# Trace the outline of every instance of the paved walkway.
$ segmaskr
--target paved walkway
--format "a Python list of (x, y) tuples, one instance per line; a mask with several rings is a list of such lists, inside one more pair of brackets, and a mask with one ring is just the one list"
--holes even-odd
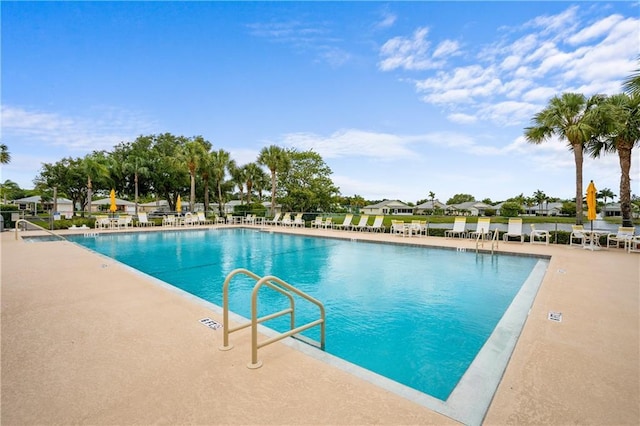
[[(127, 267), (68, 242), (27, 243), (10, 232), (1, 233), (1, 425), (62, 424), (390, 424), (450, 424), (454, 421), (278, 342), (260, 351), (266, 365), (256, 371), (245, 368), (249, 357), (249, 332), (233, 335), (234, 350), (219, 352), (222, 334), (198, 323), (203, 317), (222, 319), (204, 304), (163, 287)], [(550, 265), (518, 343), (485, 419), (485, 424), (638, 424), (640, 420), (640, 370), (639, 311), (640, 255), (613, 249), (594, 252), (566, 247), (512, 243), (500, 245), (499, 250), (552, 255)], [(358, 238), (474, 249), (474, 242), (433, 237), (404, 239), (389, 235), (358, 233)], [(286, 232), (339, 235), (339, 231), (290, 229)], [(562, 323), (547, 320), (548, 311), (562, 311)]]

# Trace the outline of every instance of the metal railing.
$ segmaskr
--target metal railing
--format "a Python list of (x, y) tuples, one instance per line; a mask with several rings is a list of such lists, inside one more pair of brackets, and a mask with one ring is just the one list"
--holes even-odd
[[(229, 341), (229, 334), (246, 328), (251, 327), (252, 336), (251, 341), (251, 362), (246, 366), (254, 370), (262, 366), (262, 362), (258, 360), (258, 349), (316, 326), (320, 326), (320, 349), (324, 350), (325, 344), (325, 309), (321, 302), (275, 276), (260, 277), (254, 273), (243, 268), (233, 270), (227, 276), (223, 285), (223, 345), (219, 350), (229, 350), (233, 348)], [(229, 286), (232, 278), (239, 274), (249, 276), (257, 281), (252, 291), (251, 308), (251, 322), (239, 325), (232, 328), (229, 321)], [(258, 318), (258, 292), (264, 285), (289, 298), (289, 308)], [(290, 330), (258, 343), (258, 333), (257, 326), (264, 322), (288, 314), (290, 315)], [(295, 300), (292, 293), (319, 307), (319, 319), (297, 327), (295, 323)]]
[(38, 229), (47, 233), (61, 240), (66, 240), (64, 237), (44, 228), (29, 221), (25, 219), (18, 219), (15, 223), (15, 239), (17, 240), (18, 238), (19, 224), (24, 223), (25, 225), (25, 230), (28, 228), (26, 227), (30, 225), (37, 228), (39, 228)]

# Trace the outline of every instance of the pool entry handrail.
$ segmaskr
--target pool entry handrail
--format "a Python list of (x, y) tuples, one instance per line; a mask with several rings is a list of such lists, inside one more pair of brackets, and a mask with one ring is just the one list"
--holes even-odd
[(18, 219), (15, 223), (15, 240), (19, 239), (18, 238), (19, 224), (24, 224), (25, 226), (25, 230), (26, 230), (28, 226), (32, 226), (38, 228), (38, 229), (47, 233), (61, 240), (66, 241), (66, 238), (42, 227), (29, 221), (25, 219)]
[[(499, 230), (496, 228), (494, 231), (490, 241), (491, 241), (491, 254), (494, 254), (494, 248), (498, 250), (499, 238)], [(484, 237), (485, 234), (479, 234), (476, 238), (476, 246), (475, 244), (476, 253), (478, 253), (479, 249), (479, 247), (484, 247), (485, 238)]]
[[(320, 348), (324, 351), (325, 343), (325, 309), (321, 302), (277, 277), (271, 275), (262, 277), (244, 268), (238, 268), (228, 274), (223, 285), (223, 345), (218, 349), (227, 351), (233, 348), (229, 341), (229, 334), (251, 326), (252, 336), (251, 343), (251, 362), (246, 367), (254, 369), (262, 367), (262, 362), (258, 360), (258, 349), (316, 326), (320, 326)], [(231, 328), (229, 321), (229, 300), (228, 291), (231, 279), (239, 274), (249, 276), (257, 281), (252, 291), (251, 310), (251, 322)], [(258, 293), (262, 286), (266, 286), (282, 294), (289, 299), (289, 308), (258, 318), (257, 314), (258, 310)], [(290, 313), (290, 330), (258, 343), (258, 324)], [(300, 326), (295, 327), (295, 301), (292, 293), (314, 304), (319, 308), (320, 318), (316, 320)]]

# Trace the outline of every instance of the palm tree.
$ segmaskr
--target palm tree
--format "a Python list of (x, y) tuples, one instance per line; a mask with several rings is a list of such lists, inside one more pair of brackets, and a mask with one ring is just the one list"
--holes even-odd
[(540, 190), (536, 190), (533, 195), (533, 197), (539, 205), (539, 209), (540, 215), (543, 215), (542, 208), (544, 201), (548, 199), (547, 195), (542, 191)]
[(603, 101), (599, 112), (600, 126), (599, 136), (592, 139), (589, 144), (588, 149), (592, 157), (596, 158), (600, 156), (602, 152), (617, 152), (618, 154), (621, 172), (619, 196), (623, 226), (632, 226), (630, 174), (632, 150), (640, 141), (640, 94), (627, 95), (623, 93), (608, 97)]
[[(623, 89), (628, 95), (633, 96), (631, 95), (640, 96), (640, 68), (638, 68), (632, 72), (634, 73), (628, 77), (623, 83)], [(637, 60), (640, 62), (640, 55)]]
[(134, 176), (134, 191), (135, 213), (137, 216), (138, 214), (139, 186), (139, 176), (147, 176), (149, 173), (149, 169), (147, 166), (147, 158), (140, 153), (133, 153), (126, 157), (126, 158), (122, 164), (122, 169), (125, 174), (130, 174), (131, 172)]
[(234, 186), (237, 186), (240, 195), (239, 196), (240, 204), (243, 204), (244, 193), (244, 189), (246, 181), (247, 181), (245, 171), (245, 166), (237, 166), (233, 160), (229, 167), (229, 171), (231, 176), (231, 180)]
[[(105, 164), (106, 160), (103, 152), (93, 152), (95, 153), (85, 156), (81, 161), (81, 168), (83, 172), (87, 177), (87, 204), (88, 216), (91, 217), (91, 206), (93, 186), (93, 179), (109, 178), (109, 171)], [(84, 217), (84, 212), (82, 214)]]
[(222, 192), (222, 186), (224, 182), (225, 176), (234, 163), (230, 157), (230, 153), (222, 149), (212, 152), (210, 155), (210, 171), (211, 177), (216, 184), (218, 204), (218, 213), (221, 217), (224, 213), (223, 206), (224, 200)]
[(243, 167), (244, 169), (244, 177), (246, 181), (245, 183), (247, 190), (247, 205), (251, 204), (251, 196), (254, 184), (254, 182), (258, 180), (262, 172), (260, 168), (257, 163), (252, 162), (247, 164)]
[(432, 215), (436, 214), (435, 213), (435, 203), (434, 205), (435, 197), (435, 193), (433, 191), (429, 191), (429, 196), (431, 200), (432, 204)]
[(607, 203), (607, 199), (611, 199), (613, 202), (613, 200), (616, 196), (616, 194), (612, 192), (612, 190), (608, 188), (603, 188), (605, 189), (600, 190), (597, 195), (597, 199), (603, 199), (603, 203), (605, 207)]
[(586, 143), (590, 141), (596, 132), (596, 110), (599, 102), (603, 99), (603, 95), (595, 95), (588, 99), (584, 95), (576, 93), (563, 93), (560, 97), (556, 96), (550, 100), (548, 106), (534, 116), (532, 120), (533, 126), (525, 128), (525, 137), (528, 142), (538, 144), (556, 135), (561, 141), (566, 141), (574, 154), (576, 174), (576, 224), (583, 224), (582, 181), (583, 153)]
[(203, 141), (197, 139), (189, 141), (184, 145), (183, 156), (188, 168), (190, 177), (190, 211), (193, 213), (196, 199), (195, 190), (195, 178), (203, 158), (206, 154), (206, 150)]
[(289, 168), (290, 164), (288, 153), (283, 149), (274, 145), (262, 149), (257, 160), (258, 164), (266, 166), (271, 172), (271, 216), (275, 215), (276, 199), (276, 188), (277, 174), (285, 171)]
[(11, 156), (8, 150), (8, 146), (4, 144), (0, 144), (0, 164), (8, 164), (11, 160)]

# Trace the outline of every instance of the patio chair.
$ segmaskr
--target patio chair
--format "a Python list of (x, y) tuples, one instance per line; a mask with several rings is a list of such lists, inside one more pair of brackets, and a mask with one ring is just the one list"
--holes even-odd
[(137, 227), (142, 227), (155, 226), (155, 222), (151, 221), (148, 220), (148, 218), (147, 213), (143, 212), (139, 212), (138, 215)]
[(164, 215), (162, 222), (162, 226), (176, 226), (177, 222), (175, 215), (166, 215), (165, 217)]
[(481, 239), (490, 238), (490, 218), (478, 218), (476, 230), (471, 232), (468, 234), (469, 238), (476, 239)]
[(321, 216), (316, 216), (316, 217), (312, 222), (311, 220), (310, 227), (313, 228), (319, 228), (323, 226), (323, 220)]
[(334, 229), (339, 229), (346, 230), (350, 229), (353, 225), (352, 222), (354, 214), (346, 214), (344, 219), (342, 223), (340, 224), (333, 224)]
[(531, 224), (530, 243), (533, 244), (537, 243), (540, 244), (545, 243), (543, 244), (548, 245), (550, 240), (550, 235), (548, 231), (546, 230), (536, 230), (534, 224)]
[(611, 247), (612, 244), (615, 243), (615, 247), (619, 248), (621, 243), (623, 248), (627, 246), (627, 241), (633, 237), (635, 233), (635, 227), (627, 227), (619, 226), (617, 233), (609, 233), (607, 236), (607, 248)]
[(349, 229), (359, 231), (366, 229), (369, 217), (369, 215), (362, 215), (359, 220), (358, 224), (353, 226)]
[(391, 223), (390, 233), (394, 235), (400, 235), (404, 237), (407, 233), (408, 229), (405, 225), (406, 225), (404, 221), (400, 220), (392, 220)]
[(454, 222), (453, 229), (449, 230), (445, 230), (445, 238), (461, 237), (462, 238), (466, 237), (467, 233), (465, 228), (466, 224), (466, 217), (455, 217)]
[(271, 225), (277, 225), (280, 220), (281, 213), (279, 212), (277, 212), (272, 219), (266, 219), (264, 222), (264, 224)]
[(425, 220), (412, 220), (409, 229), (410, 235), (417, 235), (415, 236), (425, 235), (426, 237), (427, 231), (427, 221)]
[(627, 247), (627, 249), (629, 253), (634, 252), (640, 252), (640, 235), (634, 235), (626, 241)]
[(570, 235), (570, 246), (584, 246), (588, 242), (588, 238), (584, 233), (584, 225), (572, 225), (572, 231)]
[(185, 226), (193, 226), (195, 225), (197, 221), (196, 219), (191, 212), (187, 212), (182, 219), (181, 219), (179, 224)]
[(206, 219), (204, 212), (197, 212), (197, 223), (201, 225), (204, 225), (213, 224), (213, 221)]
[(327, 217), (324, 222), (324, 223), (321, 224), (321, 227), (325, 229), (333, 229), (333, 227), (334, 225), (331, 217)]
[(292, 221), (290, 213), (286, 213), (282, 218), (282, 219), (280, 222), (280, 226), (291, 226), (293, 221)]
[(382, 215), (377, 215), (374, 220), (373, 224), (366, 227), (366, 231), (371, 232), (383, 232), (385, 231), (385, 227), (383, 225), (384, 216)]
[(503, 240), (508, 243), (510, 238), (519, 238), (521, 243), (523, 243), (525, 238), (524, 234), (522, 230), (522, 226), (523, 222), (521, 218), (509, 218), (508, 227), (507, 231), (503, 235)]

